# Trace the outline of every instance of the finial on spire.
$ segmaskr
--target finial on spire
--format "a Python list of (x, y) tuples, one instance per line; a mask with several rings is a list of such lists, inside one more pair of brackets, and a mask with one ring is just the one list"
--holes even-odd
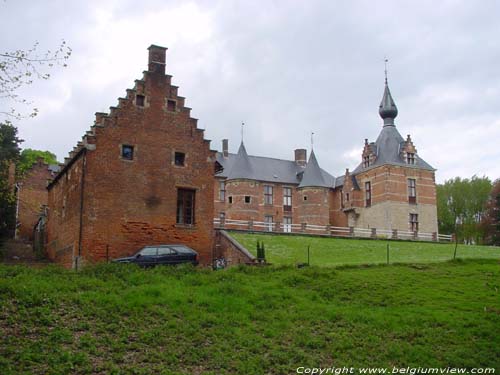
[(386, 56), (384, 56), (385, 73), (385, 82), (386, 86), (388, 82), (387, 75), (387, 64), (389, 60), (388, 60)]
[(313, 135), (314, 137), (314, 132), (311, 131), (311, 151), (313, 148), (314, 142)]
[(244, 137), (244, 128), (245, 124), (243, 121), (241, 124), (241, 143), (243, 143)]

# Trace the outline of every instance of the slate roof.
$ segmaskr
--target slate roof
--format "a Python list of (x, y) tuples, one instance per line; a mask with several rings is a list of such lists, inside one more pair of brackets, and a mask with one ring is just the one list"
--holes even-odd
[(364, 168), (361, 162), (353, 172), (353, 174), (357, 174), (363, 171), (382, 165), (387, 164), (434, 171), (435, 169), (417, 155), (415, 155), (416, 161), (415, 165), (409, 165), (403, 159), (400, 152), (405, 143), (405, 141), (398, 131), (394, 123), (394, 119), (398, 112), (386, 81), (383, 98), (379, 108), (379, 113), (384, 121), (383, 127), (374, 145), (370, 144), (371, 149), (376, 156), (374, 163), (368, 167)]
[[(216, 158), (217, 162), (223, 166), (224, 170), (216, 176), (224, 177), (228, 179), (246, 179), (287, 184), (298, 185), (303, 178), (306, 168), (299, 166), (294, 160), (285, 160), (273, 158), (248, 155), (246, 151), (245, 146), (241, 144), (237, 154), (230, 153), (225, 158), (221, 152), (217, 152)], [(335, 178), (327, 172), (320, 168), (322, 178), (325, 184), (333, 188), (335, 185)]]
[(303, 174), (302, 180), (300, 181), (299, 188), (306, 187), (334, 187), (335, 181), (335, 177), (328, 178), (329, 176), (324, 175), (318, 163), (313, 150), (312, 149), (310, 157)]

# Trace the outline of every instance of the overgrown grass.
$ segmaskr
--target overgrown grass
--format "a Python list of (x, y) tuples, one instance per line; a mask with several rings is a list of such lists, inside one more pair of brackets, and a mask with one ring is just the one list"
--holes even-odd
[[(453, 259), (455, 244), (396, 241), (328, 238), (322, 237), (263, 234), (253, 234), (238, 232), (230, 232), (233, 237), (256, 256), (256, 244), (258, 240), (264, 242), (268, 262), (281, 265), (303, 263), (307, 262), (307, 249), (310, 245), (310, 265), (327, 266), (373, 264), (387, 263), (387, 245), (389, 245), (389, 259), (391, 263), (425, 263), (443, 261)], [(472, 246), (459, 244), (457, 250), (457, 258), (467, 258), (500, 259), (500, 247)]]
[(500, 268), (497, 260), (470, 260), (435, 264), (329, 268), (321, 267), (243, 267), (214, 272), (186, 267), (145, 270), (126, 265), (103, 265), (85, 269), (79, 273), (54, 267), (35, 269), (18, 266), (0, 266), (0, 374), (294, 374), (297, 366), (458, 367), (490, 367), (500, 369)]

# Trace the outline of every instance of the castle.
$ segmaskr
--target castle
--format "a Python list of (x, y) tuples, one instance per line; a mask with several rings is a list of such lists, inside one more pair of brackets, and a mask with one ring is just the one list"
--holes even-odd
[(245, 145), (241, 143), (237, 154), (228, 154), (228, 141), (224, 139), (222, 152), (217, 153), (217, 160), (224, 170), (215, 177), (215, 208), (221, 222), (233, 220), (260, 222), (269, 230), (291, 232), (295, 224), (301, 225), (298, 231), (302, 232), (310, 226), (365, 228), (385, 231), (397, 235), (397, 231), (416, 233), (421, 232), (432, 233), (435, 239), (437, 235), (437, 220), (435, 170), (419, 156), (410, 135), (405, 139), (400, 135), (394, 121), (398, 113), (386, 79), (384, 92), (378, 111), (384, 123), (377, 140), (370, 143), (366, 140), (360, 156), (360, 163), (351, 173), (348, 168), (343, 176), (335, 177), (321, 168), (313, 150), (307, 162), (306, 149), (296, 149), (294, 160), (284, 160), (248, 155)]
[(165, 74), (166, 48), (152, 45), (149, 49), (148, 69), (144, 74), (109, 113), (95, 113), (95, 122), (52, 177), (48, 187), (46, 218), (37, 228), (44, 231), (46, 251), (50, 258), (69, 267), (84, 262), (96, 262), (132, 254), (143, 246), (165, 243), (184, 243), (198, 251), (200, 263), (209, 264), (224, 251), (214, 229), (214, 219), (221, 226), (232, 220), (252, 224), (263, 223), (265, 230), (284, 232), (310, 232), (319, 229), (329, 232), (362, 229), (377, 233), (387, 233), (398, 239), (398, 232), (410, 233), (415, 239), (418, 232), (425, 232), (437, 240), (437, 223), (435, 170), (420, 157), (409, 135), (404, 139), (397, 130), (394, 120), (398, 112), (386, 81), (379, 112), (384, 125), (376, 142), (366, 141), (360, 157), (360, 164), (351, 172), (347, 169), (344, 175), (335, 177), (321, 168), (313, 150), (308, 159), (306, 149), (296, 149), (294, 161), (248, 155), (243, 141), (236, 155), (228, 152), (228, 141), (224, 139), (222, 153), (210, 149), (210, 141), (204, 139), (204, 131), (198, 127), (177, 87), (171, 83), (171, 76)]

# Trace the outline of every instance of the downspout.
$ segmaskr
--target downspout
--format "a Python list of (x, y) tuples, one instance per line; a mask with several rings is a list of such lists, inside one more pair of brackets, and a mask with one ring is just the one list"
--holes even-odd
[(85, 147), (83, 152), (82, 167), (81, 185), (80, 194), (80, 216), (79, 229), (78, 252), (78, 257), (75, 263), (76, 270), (78, 270), (78, 262), (80, 261), (82, 248), (83, 219), (84, 199), (85, 176), (86, 172), (86, 153), (87, 151)]
[(19, 197), (21, 186), (21, 184), (19, 183), (14, 184), (16, 191), (16, 209), (15, 222), (15, 226), (14, 239), (18, 240), (18, 228), (19, 208), (19, 201), (20, 203)]

